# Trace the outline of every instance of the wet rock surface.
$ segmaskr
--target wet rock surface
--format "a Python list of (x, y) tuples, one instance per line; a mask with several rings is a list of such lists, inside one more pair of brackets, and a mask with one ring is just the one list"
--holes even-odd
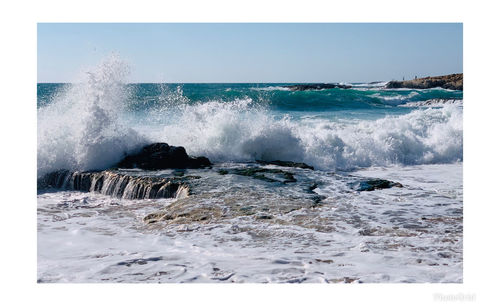
[(56, 189), (71, 190), (87, 192), (95, 192), (119, 198), (128, 199), (145, 199), (185, 197), (189, 194), (189, 187), (187, 182), (191, 177), (173, 178), (162, 178), (143, 176), (132, 176), (111, 171), (83, 172), (73, 172), (66, 170), (60, 170), (46, 175), (37, 181), (37, 185), (39, 192), (45, 190)]
[(399, 81), (390, 81), (385, 87), (391, 89), (394, 88), (407, 88), (424, 89), (440, 87), (445, 89), (458, 90), (463, 90), (463, 73), (458, 74), (452, 74), (448, 75), (431, 77), (419, 78), (413, 80)]
[[(250, 217), (259, 222), (283, 223), (281, 217), (295, 211), (303, 209), (312, 209), (321, 206), (321, 202), (325, 197), (318, 194), (314, 191), (319, 184), (298, 173), (293, 173), (284, 169), (260, 167), (251, 164), (245, 167), (224, 168), (209, 170), (205, 178), (194, 182), (190, 185), (192, 189), (189, 198), (179, 200), (171, 204), (160, 211), (147, 215), (143, 220), (148, 224), (160, 222), (167, 224), (214, 223), (241, 217)], [(223, 192), (217, 186), (219, 181), (233, 182)], [(302, 172), (309, 171), (299, 168)], [(297, 224), (303, 222), (299, 219)]]
[(285, 167), (290, 167), (306, 169), (314, 170), (314, 167), (306, 164), (304, 163), (288, 161), (282, 161), (278, 160), (270, 161), (257, 160), (256, 162), (260, 164), (267, 165), (275, 165)]
[(383, 179), (366, 179), (368, 180), (363, 180), (358, 182), (354, 184), (352, 184), (353, 188), (357, 191), (372, 191), (381, 189), (385, 189), (395, 187), (401, 188), (404, 186), (403, 185), (397, 182), (395, 182)]
[(280, 182), (285, 184), (288, 183), (292, 183), (297, 182), (296, 178), (294, 177), (293, 173), (279, 169), (270, 169), (266, 168), (250, 167), (251, 168), (226, 169), (220, 169), (218, 173), (222, 175), (225, 175), (230, 173), (233, 174), (250, 177), (272, 183), (276, 182)]
[(299, 198), (291, 196), (276, 195), (270, 192), (254, 191), (250, 189), (219, 193), (215, 192), (195, 195), (182, 199), (178, 200), (159, 211), (147, 215), (143, 219), (145, 223), (149, 224), (162, 221), (164, 225), (170, 224), (217, 223), (240, 217), (251, 217), (257, 221), (266, 222), (270, 221), (280, 223), (279, 217), (304, 208), (312, 208), (320, 206), (315, 200), (314, 196)]
[[(388, 172), (335, 173), (254, 163), (225, 163), (213, 165), (213, 169), (158, 170), (118, 169), (107, 172), (144, 180), (166, 180), (189, 185), (189, 196), (175, 199), (122, 200), (100, 194), (69, 191), (46, 192), (38, 195), (38, 224), (39, 238), (47, 247), (41, 250), (39, 282), (83, 282), (87, 281), (126, 282), (285, 282), (292, 283), (313, 282), (342, 283), (375, 282), (410, 282), (433, 281), (454, 282), (461, 280), (461, 238), (462, 228), (461, 193), (455, 194), (455, 189), (440, 190), (436, 177), (428, 178), (428, 172), (412, 182)], [(370, 181), (372, 177), (405, 183), (404, 188), (390, 188), (372, 192), (358, 192), (353, 187), (361, 181)], [(290, 173), (297, 181), (285, 183), (285, 173)], [(66, 182), (65, 177), (55, 176), (54, 182)], [(66, 240), (79, 241), (75, 246), (65, 245)], [(397, 273), (387, 273), (392, 268), (404, 269)], [(53, 241), (54, 233), (61, 235), (61, 240)], [(267, 176), (275, 181), (260, 179), (259, 175)], [(421, 199), (436, 198), (426, 202)]]
[(117, 164), (117, 167), (122, 168), (138, 168), (148, 170), (156, 170), (176, 168), (182, 169), (183, 168), (201, 168), (210, 166), (211, 162), (205, 157), (189, 157), (184, 147), (178, 146), (170, 146), (166, 143), (153, 143), (142, 148), (141, 151), (136, 154), (129, 155)]

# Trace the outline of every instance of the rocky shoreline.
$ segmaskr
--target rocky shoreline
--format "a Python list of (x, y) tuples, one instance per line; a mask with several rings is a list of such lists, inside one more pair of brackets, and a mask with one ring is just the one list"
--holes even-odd
[[(290, 184), (299, 186), (303, 186), (304, 196), (302, 200), (311, 202), (313, 207), (324, 199), (313, 191), (318, 186), (319, 182), (304, 182), (297, 179), (296, 174), (303, 171), (314, 171), (313, 167), (303, 163), (276, 160), (272, 161), (265, 161), (259, 160), (241, 165), (235, 168), (222, 168), (213, 164), (205, 157), (192, 157), (188, 155), (183, 147), (176, 147), (163, 143), (153, 143), (142, 148), (138, 153), (127, 156), (114, 167), (101, 171), (71, 171), (63, 169), (49, 173), (38, 179), (37, 186), (40, 193), (52, 190), (73, 190), (87, 192), (94, 192), (122, 199), (134, 199), (185, 198), (193, 194), (203, 195), (204, 191), (203, 184), (198, 183), (202, 176), (206, 179), (213, 180), (213, 175), (222, 176), (230, 175), (244, 177), (283, 187)], [(386, 180), (357, 178), (351, 185), (352, 191), (368, 191), (403, 186), (399, 183)], [(196, 175), (185, 175), (186, 169), (193, 169)], [(140, 169), (146, 172), (139, 175), (135, 169)], [(166, 169), (171, 171), (158, 171)]]
[(338, 88), (345, 89), (349, 89), (353, 87), (350, 85), (341, 84), (337, 83), (315, 83), (313, 84), (300, 84), (284, 86), (286, 88), (287, 88), (292, 91), (303, 91), (320, 90)]
[(390, 89), (401, 88), (424, 89), (434, 88), (439, 87), (446, 89), (457, 90), (463, 90), (463, 72), (458, 74), (453, 74), (441, 76), (427, 77), (421, 78), (417, 78), (413, 80), (399, 81), (391, 81), (387, 83), (386, 88)]
[(86, 192), (94, 192), (122, 199), (138, 199), (183, 198), (188, 196), (190, 191), (187, 182), (190, 178), (175, 177), (167, 178), (144, 176), (134, 176), (121, 173), (115, 170), (80, 172), (79, 171), (73, 172), (66, 170), (61, 170), (47, 174), (38, 180), (37, 184), (38, 190), (56, 189), (61, 190), (72, 190)]

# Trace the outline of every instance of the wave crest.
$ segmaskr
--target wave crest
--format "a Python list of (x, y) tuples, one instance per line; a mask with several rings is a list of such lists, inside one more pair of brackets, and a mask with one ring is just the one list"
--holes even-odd
[(166, 121), (164, 127), (156, 133), (151, 133), (153, 139), (184, 146), (195, 155), (204, 155), (215, 161), (249, 161), (257, 159), (270, 160), (288, 160), (305, 162), (321, 169), (350, 169), (361, 167), (401, 164), (406, 165), (436, 163), (448, 163), (461, 161), (463, 152), (462, 145), (462, 107), (458, 105), (447, 105), (441, 108), (417, 109), (408, 114), (399, 116), (390, 116), (374, 121), (360, 121), (356, 123), (334, 122), (326, 119), (316, 118), (305, 120), (293, 120), (287, 116), (280, 116), (266, 109), (252, 106), (251, 100), (239, 100), (228, 103), (216, 101), (186, 105), (174, 114), (165, 114)]
[(128, 66), (115, 56), (111, 56), (93, 70), (85, 73), (80, 82), (67, 86), (52, 99), (51, 103), (39, 108), (37, 116), (38, 120), (38, 143), (37, 148), (38, 176), (60, 169), (77, 170), (95, 170), (104, 169), (117, 162), (128, 152), (132, 151), (147, 141), (132, 129), (124, 128), (120, 121), (120, 116), (124, 110), (129, 93), (124, 85), (124, 79), (128, 73)]
[[(206, 156), (214, 162), (243, 162), (257, 160), (284, 160), (308, 163), (319, 169), (332, 170), (339, 169), (346, 170), (362, 167), (398, 164), (406, 165), (436, 163), (450, 163), (462, 160), (463, 149), (462, 104), (451, 104), (438, 108), (416, 109), (405, 115), (395, 115), (376, 120), (338, 121), (327, 116), (333, 113), (323, 112), (321, 116), (312, 115), (292, 118), (283, 111), (294, 107), (295, 100), (286, 98), (282, 101), (288, 108), (277, 109), (263, 97), (244, 96), (230, 100), (192, 101), (185, 96), (181, 86), (172, 91), (166, 86), (160, 88), (160, 94), (142, 102), (135, 99), (133, 88), (124, 84), (128, 73), (128, 65), (113, 55), (93, 70), (84, 74), (81, 82), (67, 86), (52, 98), (51, 102), (38, 108), (38, 176), (60, 169), (74, 170), (99, 170), (107, 168), (118, 162), (126, 154), (131, 153), (147, 143), (156, 142), (166, 142), (172, 145), (184, 146), (189, 154)], [(314, 106), (318, 93), (297, 93), (305, 108)], [(339, 91), (335, 99), (350, 101), (353, 105), (359, 102), (345, 98), (346, 91)], [(400, 95), (393, 95), (385, 100), (403, 100)], [(145, 107), (139, 103), (150, 103), (151, 107)], [(405, 95), (412, 96), (412, 90)]]

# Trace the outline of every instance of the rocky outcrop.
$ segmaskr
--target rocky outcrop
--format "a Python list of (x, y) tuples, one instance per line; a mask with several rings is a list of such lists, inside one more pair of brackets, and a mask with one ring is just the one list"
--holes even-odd
[(292, 91), (303, 91), (316, 90), (331, 89), (335, 88), (348, 89), (353, 87), (351, 85), (347, 85), (335, 83), (316, 83), (314, 84), (300, 84), (284, 86), (284, 87), (289, 89)]
[(191, 168), (203, 168), (211, 165), (210, 161), (205, 157), (189, 157), (184, 147), (178, 146), (170, 146), (166, 143), (153, 143), (142, 148), (140, 152), (136, 154), (126, 156), (123, 160), (118, 163), (116, 167), (123, 168), (138, 168), (146, 170), (156, 170), (178, 168), (178, 169)]
[[(242, 217), (248, 217), (260, 222), (275, 223), (282, 224), (286, 221), (282, 217), (292, 212), (304, 209), (313, 209), (322, 205), (313, 194), (306, 194), (302, 197), (288, 194), (279, 194), (263, 190), (252, 190), (252, 188), (245, 188), (243, 193), (240, 188), (234, 188), (232, 192), (222, 191), (216, 191), (200, 194), (195, 194), (189, 197), (177, 200), (158, 211), (146, 215), (143, 219), (145, 223), (150, 224), (160, 222), (164, 224), (193, 224), (219, 223), (223, 220), (232, 219)], [(234, 192), (238, 189), (240, 192)]]
[(251, 167), (251, 168), (223, 169), (219, 169), (219, 174), (224, 175), (229, 174), (233, 174), (250, 177), (264, 181), (272, 183), (276, 182), (280, 182), (284, 184), (298, 182), (295, 178), (292, 173), (278, 169), (272, 169)]
[(144, 199), (167, 198), (180, 198), (187, 197), (189, 193), (189, 188), (184, 179), (131, 176), (110, 171), (90, 172), (71, 172), (67, 170), (62, 170), (50, 173), (38, 180), (37, 184), (38, 190), (48, 189), (52, 188), (88, 192), (95, 192), (119, 198), (128, 199)]
[(278, 160), (270, 161), (256, 160), (257, 163), (265, 165), (271, 164), (269, 165), (275, 165), (283, 167), (290, 167), (306, 169), (314, 170), (314, 167), (303, 163), (288, 161), (282, 161)]
[(390, 81), (386, 86), (386, 88), (405, 88), (424, 89), (440, 87), (442, 88), (454, 90), (463, 90), (463, 73), (458, 74), (452, 74), (448, 75), (431, 77), (419, 78), (413, 80), (401, 81)]
[(397, 182), (381, 179), (367, 179), (369, 180), (364, 180), (357, 183), (355, 188), (356, 191), (372, 191), (380, 189), (385, 189), (395, 187), (403, 188), (403, 185)]

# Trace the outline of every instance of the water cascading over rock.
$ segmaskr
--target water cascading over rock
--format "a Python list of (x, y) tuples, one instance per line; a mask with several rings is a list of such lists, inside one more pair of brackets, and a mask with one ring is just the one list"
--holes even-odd
[(144, 199), (167, 198), (181, 198), (186, 197), (189, 193), (189, 188), (186, 184), (168, 178), (138, 177), (116, 173), (111, 171), (91, 172), (73, 172), (66, 170), (63, 170), (50, 173), (38, 180), (38, 189), (56, 188), (59, 189), (74, 190), (86, 192), (95, 192), (119, 198), (128, 199)]

